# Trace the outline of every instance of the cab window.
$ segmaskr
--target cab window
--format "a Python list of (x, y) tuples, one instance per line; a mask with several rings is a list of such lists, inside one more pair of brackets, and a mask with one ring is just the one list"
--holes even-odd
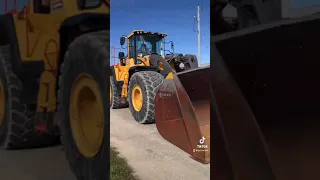
[(101, 5), (103, 0), (78, 0), (78, 4), (80, 9), (89, 9), (99, 7)]
[(48, 0), (35, 0), (33, 1), (34, 3), (34, 13), (45, 14), (49, 14), (50, 12), (50, 2), (52, 1)]
[(129, 53), (131, 54), (129, 54), (130, 58), (134, 58), (136, 55), (135, 54), (134, 45), (135, 43), (134, 36), (133, 36), (129, 38), (129, 42), (130, 46), (129, 44), (130, 48), (129, 46), (130, 52)]
[(161, 54), (161, 49), (162, 37), (158, 35), (149, 34), (146, 34), (142, 35), (137, 35), (136, 38), (136, 53), (141, 55), (144, 56), (152, 54)]

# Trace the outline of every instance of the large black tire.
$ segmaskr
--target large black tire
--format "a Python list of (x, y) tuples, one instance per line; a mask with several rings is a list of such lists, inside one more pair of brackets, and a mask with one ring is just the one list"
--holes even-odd
[(4, 91), (5, 98), (5, 111), (2, 125), (0, 127), (0, 147), (7, 149), (13, 149), (32, 148), (46, 146), (54, 144), (59, 141), (57, 137), (50, 133), (41, 133), (34, 131), (34, 120), (36, 108), (36, 104), (22, 104), (19, 97), (22, 90), (22, 84), (19, 78), (13, 73), (11, 65), (10, 52), (10, 46), (0, 46), (0, 79), (2, 83)]
[(197, 58), (195, 55), (187, 54), (185, 56), (186, 61), (184, 62), (185, 64), (185, 70), (189, 70), (191, 69), (198, 68), (199, 66)]
[(110, 108), (115, 109), (125, 108), (129, 106), (128, 103), (127, 99), (126, 98), (125, 103), (122, 103), (121, 100), (121, 93), (122, 89), (120, 89), (116, 86), (114, 81), (113, 76), (110, 76), (110, 84), (112, 95), (111, 99), (110, 100)]
[[(97, 32), (93, 32), (87, 33), (76, 38), (70, 45), (65, 55), (63, 63), (61, 67), (61, 73), (59, 80), (58, 103), (59, 101), (58, 111), (59, 125), (62, 137), (65, 154), (71, 169), (75, 174), (79, 180), (86, 180), (109, 179), (109, 159), (110, 145), (109, 141), (110, 113), (109, 105), (107, 103), (109, 100), (108, 94), (109, 90), (109, 75), (108, 70), (110, 69), (109, 64), (109, 31), (99, 31)], [(91, 76), (93, 80), (97, 83), (97, 87), (100, 91), (100, 97), (103, 103), (104, 123), (103, 122), (104, 134), (103, 143), (97, 154), (93, 157), (85, 157), (80, 151), (77, 145), (71, 128), (69, 112), (72, 88), (77, 76), (83, 73), (85, 73)]]
[[(130, 79), (129, 86), (129, 90), (128, 94), (129, 98), (129, 107), (132, 114), (134, 118), (138, 123), (145, 124), (154, 123), (155, 121), (155, 101), (156, 93), (157, 93), (160, 86), (164, 80), (164, 77), (160, 74), (156, 72), (150, 71), (143, 71), (141, 72), (137, 72), (132, 75)], [(139, 86), (141, 88), (143, 100), (142, 101), (142, 108), (140, 111), (136, 111), (134, 107), (133, 108), (132, 95), (132, 91), (135, 86)]]

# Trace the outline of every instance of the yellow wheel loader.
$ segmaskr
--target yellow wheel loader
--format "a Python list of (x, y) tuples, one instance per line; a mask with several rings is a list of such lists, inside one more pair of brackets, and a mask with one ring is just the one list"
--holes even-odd
[[(319, 154), (320, 146), (319, 142), (320, 136), (319, 110), (320, 106), (320, 77), (320, 63), (319, 42), (320, 20), (319, 7), (294, 8), (290, 1), (272, 1), (216, 0), (211, 3), (211, 64), (212, 112), (211, 116), (212, 130), (211, 138), (213, 143), (211, 150), (212, 164), (211, 178), (223, 180), (237, 179), (246, 180), (250, 179), (269, 180), (291, 180), (320, 179), (319, 168), (320, 158)], [(234, 8), (235, 16), (227, 13)]]
[(192, 155), (193, 158), (204, 163), (210, 162), (210, 115), (209, 111), (210, 107), (209, 102), (210, 93), (209, 84), (208, 68), (199, 68), (197, 60), (194, 55), (189, 55), (173, 54), (165, 55), (164, 38), (168, 35), (161, 33), (147, 32), (140, 30), (134, 30), (130, 35), (120, 38), (120, 44), (123, 45), (127, 42), (127, 57), (125, 57), (123, 52), (119, 52), (119, 63), (111, 67), (110, 80), (110, 107), (114, 109), (121, 108), (129, 106), (132, 115), (137, 122), (143, 124), (153, 123), (155, 122), (160, 134), (167, 140)]
[[(164, 68), (164, 64), (169, 66), (175, 72), (180, 72), (198, 67), (198, 63), (196, 57), (191, 55), (173, 54), (173, 53), (165, 55), (165, 43), (164, 39), (167, 35), (163, 33), (150, 32), (146, 32), (142, 30), (134, 30), (131, 34), (120, 38), (120, 43), (122, 47), (127, 41), (127, 58), (123, 52), (119, 52), (118, 56), (119, 60), (118, 64), (111, 66), (110, 83), (110, 106), (114, 109), (121, 108), (129, 106), (136, 121), (140, 123), (154, 123), (153, 111), (154, 113), (154, 107), (150, 109), (145, 106), (142, 111), (142, 99), (147, 100), (155, 99), (149, 95), (149, 91), (152, 91), (154, 97), (157, 91), (157, 87), (161, 84), (163, 80), (171, 70)], [(141, 86), (147, 86), (151, 88), (143, 91)], [(154, 102), (144, 102), (153, 106), (154, 106)], [(147, 95), (142, 93), (147, 93), (149, 98), (142, 98)], [(137, 80), (140, 83), (150, 83), (148, 84), (140, 84), (139, 87)], [(170, 47), (173, 48), (173, 42)], [(165, 61), (168, 63), (163, 63)]]
[[(0, 128), (0, 147), (7, 149), (28, 148), (53, 144), (59, 137), (61, 132), (65, 153), (73, 171), (79, 179), (108, 179), (108, 174), (104, 173), (109, 167), (109, 137), (108, 131), (109, 123), (107, 98), (103, 92), (108, 92), (109, 46), (110, 0), (30, 0), (21, 11), (13, 10), (6, 8), (7, 13), (0, 15)], [(92, 173), (85, 172), (92, 169)]]

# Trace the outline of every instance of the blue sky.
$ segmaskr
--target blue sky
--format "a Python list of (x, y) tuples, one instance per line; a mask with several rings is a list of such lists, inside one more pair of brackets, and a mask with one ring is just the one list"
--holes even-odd
[[(201, 64), (210, 62), (210, 18), (209, 19), (210, 12), (210, 0), (164, 0), (160, 1), (152, 0), (111, 0), (111, 23), (110, 30), (111, 46), (115, 45), (116, 47), (120, 47), (119, 38), (123, 35), (128, 35), (133, 30), (141, 30), (167, 33), (166, 42), (174, 41), (174, 49), (176, 53), (189, 54), (198, 54), (197, 43), (197, 33), (193, 31), (194, 16), (197, 16), (197, 11), (196, 6), (201, 6), (202, 10), (200, 15), (201, 19)], [(195, 30), (197, 30), (196, 23), (195, 25)]]

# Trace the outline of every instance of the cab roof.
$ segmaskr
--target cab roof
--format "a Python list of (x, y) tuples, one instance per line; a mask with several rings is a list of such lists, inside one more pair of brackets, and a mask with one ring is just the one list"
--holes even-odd
[(147, 34), (158, 35), (164, 37), (166, 37), (168, 35), (164, 33), (152, 32), (147, 32), (143, 30), (133, 30), (132, 33), (131, 33), (126, 37), (129, 38), (131, 37), (135, 34)]

